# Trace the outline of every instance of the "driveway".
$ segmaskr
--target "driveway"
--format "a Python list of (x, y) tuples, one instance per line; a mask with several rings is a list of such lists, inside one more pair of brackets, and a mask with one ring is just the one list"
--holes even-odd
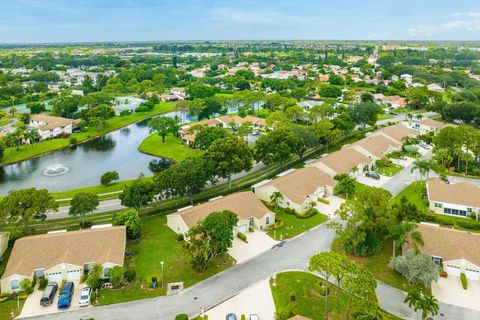
[(439, 278), (438, 282), (432, 284), (432, 294), (441, 302), (466, 308), (480, 311), (480, 304), (478, 303), (480, 300), (480, 281), (468, 280), (468, 286), (467, 290), (464, 290), (461, 284), (460, 277), (454, 276), (449, 276), (446, 278)]
[(40, 300), (44, 290), (35, 289), (33, 293), (26, 299), (19, 318), (27, 317), (43, 315), (79, 309), (78, 303), (81, 291), (81, 288), (85, 285), (78, 282), (80, 281), (74, 281), (74, 295), (71, 304), (70, 308), (65, 310), (59, 310), (57, 307), (59, 292), (58, 290), (57, 293), (52, 304), (50, 306), (44, 307), (40, 305)]
[(333, 218), (335, 215), (336, 210), (340, 208), (340, 207), (345, 201), (345, 200), (339, 197), (331, 195), (326, 198), (330, 203), (331, 204), (326, 204), (319, 201), (317, 203), (316, 207), (318, 211), (324, 214), (329, 216), (329, 218)]
[(229, 313), (235, 313), (238, 319), (240, 319), (242, 314), (245, 314), (247, 320), (250, 314), (258, 314), (260, 319), (274, 319), (275, 307), (269, 283), (269, 279), (267, 279), (241, 292), (237, 295), (231, 298), (209, 310), (206, 313), (209, 319), (225, 319), (225, 316)]
[(366, 184), (364, 185), (375, 187), (381, 187), (393, 178), (396, 176), (390, 177), (380, 175), (380, 179), (378, 180), (364, 176), (365, 175), (358, 175), (356, 179), (359, 183)]
[(248, 232), (246, 233), (248, 244), (236, 237), (234, 238), (232, 247), (229, 251), (229, 254), (236, 260), (237, 264), (244, 262), (270, 249), (278, 242), (274, 240), (263, 231), (256, 230), (253, 232)]

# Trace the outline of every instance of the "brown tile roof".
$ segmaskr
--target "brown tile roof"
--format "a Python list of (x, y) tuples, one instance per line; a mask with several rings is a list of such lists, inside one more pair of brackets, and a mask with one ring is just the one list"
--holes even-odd
[(442, 122), (434, 120), (430, 118), (426, 118), (419, 121), (418, 122), (419, 124), (436, 128), (442, 128), (446, 126), (446, 124)]
[(388, 136), (398, 142), (401, 142), (404, 137), (411, 136), (416, 136), (416, 132), (412, 129), (410, 129), (405, 126), (401, 124), (398, 124), (386, 127), (385, 127), (379, 130), (374, 133), (375, 135), (382, 134), (382, 133)]
[(214, 200), (197, 205), (193, 207), (177, 212), (183, 219), (189, 228), (197, 225), (199, 221), (207, 217), (211, 213), (226, 210), (236, 213), (240, 219), (247, 219), (251, 217), (262, 218), (269, 210), (252, 192), (248, 191), (244, 192), (239, 192)]
[(287, 320), (313, 320), (310, 318), (299, 315), (296, 315), (292, 317)]
[(357, 151), (352, 148), (344, 148), (340, 150), (332, 153), (315, 161), (323, 163), (337, 173), (349, 173), (352, 169), (352, 168), (361, 164), (367, 164), (371, 162), (369, 158)]
[(480, 266), (480, 246), (476, 245), (480, 242), (480, 234), (440, 227), (422, 224), (417, 225), (417, 229), (422, 235), (424, 243), (422, 250), (431, 255), (442, 257), (444, 261), (448, 261), (460, 259), (465, 259), (479, 266)]
[(475, 207), (480, 207), (480, 187), (468, 182), (464, 182), (449, 184), (444, 183), (441, 179), (437, 178), (432, 178), (427, 181), (427, 189), (428, 197), (430, 201), (435, 201), (468, 206)]
[(123, 265), (124, 258), (126, 235), (126, 230), (125, 226), (114, 227), (93, 229), (29, 236), (17, 240), (14, 245), (4, 273), (2, 279), (14, 274), (30, 276), (35, 269), (43, 268), (48, 269), (62, 263), (68, 263), (81, 266), (85, 263), (93, 262), (101, 264), (108, 262)]
[(269, 186), (273, 186), (291, 200), (297, 203), (303, 203), (305, 200), (307, 195), (312, 195), (319, 187), (327, 185), (330, 186), (335, 186), (335, 180), (315, 167), (306, 167), (294, 171), (285, 175), (278, 177), (265, 185)]
[(382, 135), (372, 135), (360, 140), (353, 144), (361, 147), (376, 156), (381, 157), (385, 156), (391, 146), (393, 148), (397, 148), (401, 145)]
[(31, 115), (31, 121), (44, 122), (45, 124), (40, 125), (37, 127), (41, 130), (49, 130), (60, 127), (64, 127), (71, 124), (72, 126), (74, 123), (72, 119), (70, 119), (59, 117), (51, 116), (40, 114), (34, 114), (36, 115)]

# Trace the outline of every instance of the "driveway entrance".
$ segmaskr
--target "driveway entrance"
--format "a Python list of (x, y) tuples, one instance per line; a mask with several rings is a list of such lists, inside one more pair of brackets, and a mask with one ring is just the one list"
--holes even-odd
[(245, 234), (247, 238), (248, 244), (236, 237), (234, 238), (232, 248), (227, 252), (238, 262), (236, 264), (241, 263), (254, 257), (259, 254), (271, 249), (270, 248), (278, 242), (274, 240), (263, 231), (256, 230), (253, 232), (246, 232)]

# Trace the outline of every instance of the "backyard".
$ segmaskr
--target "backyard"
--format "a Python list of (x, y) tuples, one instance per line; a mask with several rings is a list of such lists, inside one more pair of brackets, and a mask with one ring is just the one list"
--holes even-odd
[(427, 212), (429, 211), (428, 207), (428, 203), (426, 199), (422, 198), (422, 196), (425, 192), (425, 181), (416, 181), (409, 185), (394, 198), (400, 200), (404, 196), (412, 203), (416, 205), (419, 210), (423, 212)]
[(181, 161), (188, 157), (193, 156), (200, 154), (200, 150), (196, 151), (195, 149), (191, 148), (184, 144), (182, 140), (178, 137), (170, 135), (166, 136), (166, 140), (163, 144), (161, 136), (155, 133), (151, 135), (144, 139), (138, 148), (140, 152), (154, 156), (166, 158), (173, 160), (177, 162)]
[[(220, 258), (212, 262), (203, 274), (196, 273), (192, 268), (189, 262), (189, 257), (183, 247), (183, 242), (179, 242), (176, 235), (166, 224), (166, 215), (160, 215), (158, 216), (144, 218), (144, 232), (141, 240), (127, 244), (127, 250), (131, 251), (134, 256), (126, 258), (125, 266), (136, 271), (137, 277), (133, 284), (126, 288), (117, 290), (101, 290), (100, 295), (99, 304), (110, 304), (153, 297), (166, 294), (166, 284), (172, 282), (183, 282), (186, 288), (232, 266), (232, 261), (229, 256), (226, 263), (223, 263)], [(150, 289), (149, 286), (152, 276), (157, 276), (160, 285), (161, 281), (161, 261), (164, 261), (164, 280), (165, 284), (164, 288)]]

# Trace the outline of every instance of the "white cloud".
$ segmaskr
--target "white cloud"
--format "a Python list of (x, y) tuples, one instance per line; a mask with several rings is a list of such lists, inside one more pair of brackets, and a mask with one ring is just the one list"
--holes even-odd
[(480, 30), (480, 13), (476, 16), (477, 13), (471, 12), (469, 17), (474, 19), (458, 19), (449, 21), (441, 24), (435, 25), (425, 25), (415, 26), (408, 29), (408, 34), (415, 37), (425, 37), (438, 36), (445, 35), (445, 33), (456, 32), (464, 33), (479, 32)]

